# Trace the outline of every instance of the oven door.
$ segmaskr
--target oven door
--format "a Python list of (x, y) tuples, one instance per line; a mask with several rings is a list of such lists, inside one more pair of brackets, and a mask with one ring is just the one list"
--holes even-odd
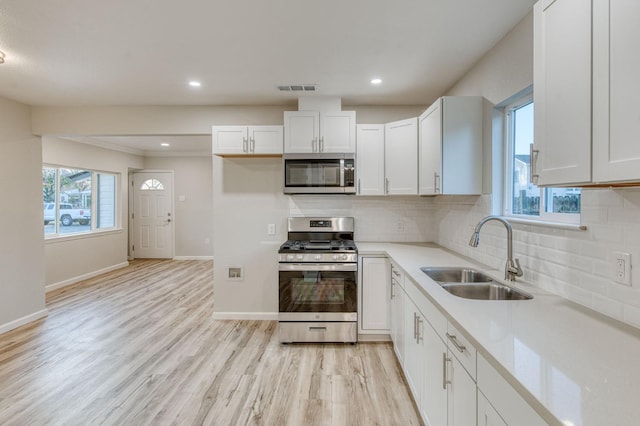
[(357, 321), (357, 263), (329, 264), (305, 264), (279, 263), (279, 319), (286, 321)]

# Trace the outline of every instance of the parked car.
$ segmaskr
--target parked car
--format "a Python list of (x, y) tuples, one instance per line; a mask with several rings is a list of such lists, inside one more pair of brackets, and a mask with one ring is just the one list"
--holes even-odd
[[(81, 225), (86, 225), (90, 223), (91, 219), (91, 213), (90, 209), (75, 209), (71, 204), (65, 203), (60, 203), (59, 208), (60, 217), (59, 220), (63, 226), (71, 226), (75, 220)], [(44, 225), (46, 225), (53, 221), (55, 216), (55, 207), (54, 203), (44, 203)]]

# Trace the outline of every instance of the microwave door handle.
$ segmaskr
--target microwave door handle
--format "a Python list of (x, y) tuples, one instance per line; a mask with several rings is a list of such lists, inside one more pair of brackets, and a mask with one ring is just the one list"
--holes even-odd
[(344, 159), (340, 159), (340, 178), (340, 186), (341, 188), (345, 187), (345, 168)]

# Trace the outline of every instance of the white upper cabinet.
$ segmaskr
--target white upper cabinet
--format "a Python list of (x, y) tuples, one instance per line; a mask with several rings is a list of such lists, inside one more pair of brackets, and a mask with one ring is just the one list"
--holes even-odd
[(356, 156), (357, 162), (357, 195), (368, 196), (385, 195), (385, 186), (384, 188), (385, 177), (384, 128), (384, 124), (376, 124), (370, 125), (362, 124), (357, 126), (357, 152)]
[(616, 181), (620, 182), (640, 180), (640, 143), (638, 139), (640, 134), (640, 104), (637, 100), (637, 96), (640, 92), (640, 58), (637, 45), (640, 40), (640, 2), (630, 0), (624, 1), (594, 0), (593, 35), (593, 180), (596, 183)]
[(227, 155), (281, 155), (283, 152), (283, 126), (212, 126), (212, 138), (213, 154), (222, 156)]
[(532, 180), (539, 185), (571, 185), (591, 182), (591, 1), (577, 0), (539, 0), (534, 7), (534, 149), (532, 161)]
[(640, 90), (640, 65), (636, 44), (640, 37), (640, 3), (630, 1), (592, 0), (540, 0), (534, 7), (534, 94), (535, 138), (532, 162), (532, 174), (536, 183), (542, 186), (562, 186), (635, 182), (640, 181), (640, 144), (636, 141), (640, 130), (640, 105), (634, 97)]
[(311, 111), (284, 111), (285, 130), (284, 141), (284, 153), (354, 153), (356, 149), (356, 123), (355, 111), (341, 111), (330, 113)]
[(483, 142), (483, 97), (441, 97), (418, 118), (419, 128), (419, 195), (454, 194), (480, 194), (482, 190)]
[(385, 184), (386, 194), (391, 195), (414, 195), (418, 194), (418, 163), (417, 159), (418, 149), (418, 131), (417, 129), (418, 121), (417, 117), (385, 124)]

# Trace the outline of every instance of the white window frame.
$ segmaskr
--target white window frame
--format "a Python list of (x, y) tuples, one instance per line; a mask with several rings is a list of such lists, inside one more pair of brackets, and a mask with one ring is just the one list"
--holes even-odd
[[(42, 169), (47, 168), (56, 170), (55, 177), (55, 207), (54, 218), (60, 218), (60, 211), (59, 207), (61, 202), (60, 185), (60, 169), (72, 169), (83, 170), (91, 172), (91, 219), (89, 225), (89, 230), (74, 232), (63, 233), (59, 232), (60, 226), (59, 219), (54, 221), (56, 227), (54, 233), (44, 234), (45, 240), (75, 237), (86, 235), (110, 232), (122, 229), (121, 222), (120, 181), (121, 177), (120, 173), (116, 172), (78, 167), (52, 164), (43, 164)], [(98, 174), (115, 176), (114, 201), (114, 227), (97, 228), (98, 189)]]
[(514, 111), (533, 102), (533, 92), (529, 91), (508, 104), (504, 108), (504, 151), (505, 157), (504, 164), (505, 165), (504, 174), (503, 215), (512, 218), (525, 221), (530, 221), (551, 224), (557, 224), (580, 225), (581, 219), (580, 213), (564, 213), (546, 212), (546, 189), (553, 189), (549, 187), (537, 187), (540, 191), (540, 200), (539, 215), (516, 214), (512, 213), (513, 189), (513, 167), (514, 145), (513, 140), (515, 132), (512, 117)]

